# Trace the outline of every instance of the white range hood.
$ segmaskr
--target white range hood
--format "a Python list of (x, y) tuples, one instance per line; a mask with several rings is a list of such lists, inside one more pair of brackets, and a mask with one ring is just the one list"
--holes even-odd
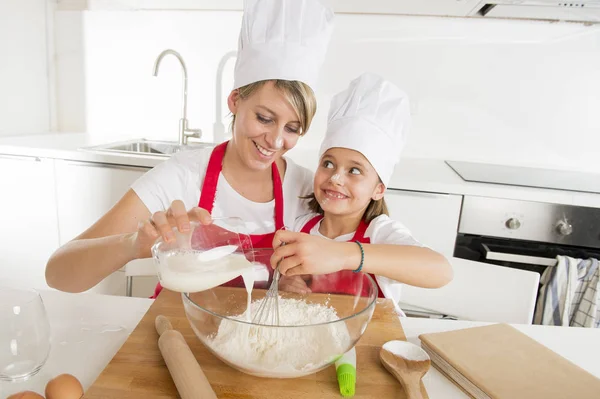
[(485, 17), (512, 18), (545, 19), (549, 20), (578, 21), (600, 23), (600, 0), (580, 0), (572, 1), (550, 0), (488, 0), (481, 3), (480, 7), (474, 15), (479, 15)]
[[(339, 14), (388, 14), (421, 15), (458, 17), (480, 17), (517, 18), (574, 21), (600, 23), (600, 0), (576, 0), (571, 2), (558, 0), (321, 0)], [(56, 4), (56, 11), (101, 11), (108, 10), (112, 11), (173, 10), (243, 10), (243, 0), (53, 0)]]

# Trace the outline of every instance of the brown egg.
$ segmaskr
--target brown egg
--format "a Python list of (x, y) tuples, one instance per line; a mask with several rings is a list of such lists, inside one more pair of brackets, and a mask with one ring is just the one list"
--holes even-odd
[(48, 382), (45, 391), (46, 399), (80, 399), (83, 395), (83, 388), (81, 384), (77, 379), (77, 378), (69, 374), (61, 374)]
[(24, 391), (9, 396), (7, 399), (44, 399), (44, 397), (34, 392), (30, 391)]

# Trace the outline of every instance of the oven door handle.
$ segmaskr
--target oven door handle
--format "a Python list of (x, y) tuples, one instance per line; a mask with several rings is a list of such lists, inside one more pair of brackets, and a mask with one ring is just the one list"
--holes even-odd
[(555, 266), (557, 262), (555, 258), (547, 258), (524, 255), (513, 254), (509, 253), (497, 252), (491, 251), (486, 244), (481, 244), (485, 252), (485, 259), (491, 260), (511, 262), (544, 266)]

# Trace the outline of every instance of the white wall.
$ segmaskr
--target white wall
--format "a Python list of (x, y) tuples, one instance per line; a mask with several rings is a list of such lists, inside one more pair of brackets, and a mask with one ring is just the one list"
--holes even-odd
[[(163, 59), (158, 77), (152, 77), (152, 69), (156, 58), (165, 48), (172, 48), (182, 55), (188, 67), (188, 118), (192, 128), (203, 128), (211, 138), (215, 109), (215, 77), (219, 60), (228, 51), (236, 49), (241, 12), (155, 12), (59, 11), (55, 19), (57, 60), (59, 129), (63, 131), (88, 131), (92, 134), (105, 136), (108, 140), (131, 137), (142, 137), (176, 140), (181, 108), (182, 70), (174, 57), (169, 56)], [(231, 87), (234, 59), (226, 65), (224, 87)]]
[(46, 31), (46, 0), (0, 0), (0, 136), (31, 132), (41, 132), (49, 130), (50, 122), (48, 74)]
[[(332, 95), (345, 87), (349, 80), (366, 70), (382, 74), (409, 92), (413, 105), (413, 126), (405, 156), (506, 162), (535, 165), (550, 164), (600, 170), (600, 158), (595, 155), (600, 141), (600, 27), (545, 22), (364, 15), (339, 15), (318, 93), (320, 108), (312, 129), (299, 146), (316, 149), (323, 136), (328, 103)], [(191, 126), (204, 129), (209, 140), (214, 121), (216, 69), (220, 58), (227, 52), (236, 49), (241, 12), (208, 11), (60, 11), (56, 17), (59, 127), (63, 130), (86, 130), (109, 140), (133, 137), (176, 139), (178, 119), (180, 115), (181, 71), (174, 58), (165, 58), (158, 79), (150, 76), (155, 58), (164, 48), (172, 48), (182, 53), (189, 70), (189, 117)], [(225, 67), (224, 94), (232, 85), (233, 59)]]

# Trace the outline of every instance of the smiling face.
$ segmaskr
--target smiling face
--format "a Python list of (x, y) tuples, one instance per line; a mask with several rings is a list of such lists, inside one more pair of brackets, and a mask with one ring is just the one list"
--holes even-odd
[(383, 198), (385, 187), (380, 181), (376, 171), (365, 157), (360, 152), (344, 148), (331, 148), (325, 152), (316, 171), (314, 181), (314, 195), (324, 212), (336, 215), (355, 216), (363, 214), (371, 201)]
[(228, 105), (230, 110), (235, 116), (232, 141), (241, 160), (249, 168), (255, 170), (263, 170), (267, 168), (289, 150), (295, 146), (302, 133), (302, 126), (298, 114), (282, 90), (276, 86), (273, 81), (268, 81), (252, 92), (250, 96), (243, 98), (239, 90), (233, 90), (228, 99)]

